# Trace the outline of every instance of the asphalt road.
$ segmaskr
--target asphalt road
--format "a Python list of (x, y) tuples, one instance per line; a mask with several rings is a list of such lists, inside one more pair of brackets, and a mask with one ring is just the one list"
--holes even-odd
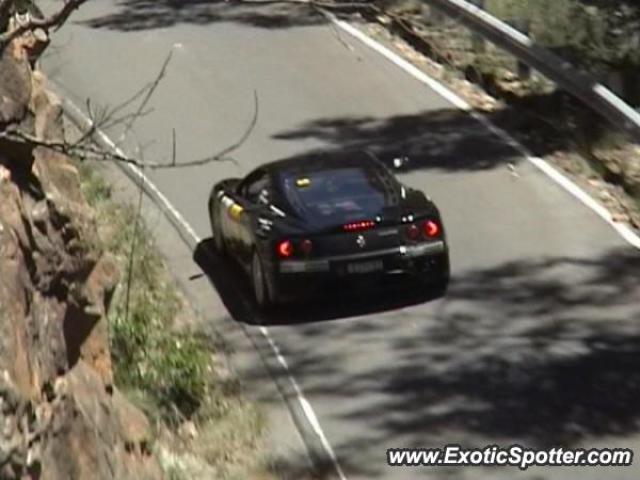
[[(124, 0), (117, 3), (103, 0), (86, 4), (66, 28), (58, 33), (44, 63), (47, 72), (77, 104), (117, 105), (154, 77), (168, 52), (174, 52), (169, 68), (150, 104), (154, 111), (138, 120), (123, 144), (130, 153), (140, 146), (146, 160), (171, 161), (172, 129), (176, 130), (178, 163), (210, 155), (239, 139), (252, 117), (254, 89), (259, 99), (258, 123), (248, 139), (234, 154), (239, 164), (214, 163), (192, 168), (148, 172), (150, 177), (203, 240), (194, 258), (211, 278), (198, 281), (216, 301), (206, 315), (213, 322), (230, 315), (256, 336), (261, 319), (249, 305), (246, 287), (233, 269), (217, 260), (204, 261), (201, 254), (211, 242), (205, 203), (212, 184), (223, 177), (243, 175), (261, 163), (319, 148), (337, 149), (363, 145), (388, 158), (400, 152), (413, 160), (400, 179), (429, 193), (441, 207), (450, 238), (453, 276), (450, 291), (444, 299), (416, 302), (393, 293), (301, 306), (270, 318), (269, 332), (310, 404), (347, 478), (390, 479), (502, 479), (639, 478), (640, 468), (538, 468), (522, 472), (513, 468), (387, 468), (386, 448), (439, 447), (453, 442), (468, 446), (523, 444), (529, 446), (640, 447), (640, 256), (612, 228), (491, 133), (432, 90), (365, 45), (306, 10), (287, 7), (244, 8), (204, 1)], [(123, 133), (120, 127), (108, 132), (116, 140)]]

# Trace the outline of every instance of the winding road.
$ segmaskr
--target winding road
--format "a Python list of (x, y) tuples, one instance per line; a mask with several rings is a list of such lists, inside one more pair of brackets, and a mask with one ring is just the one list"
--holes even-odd
[[(167, 71), (148, 107), (153, 110), (138, 120), (122, 144), (126, 152), (159, 162), (171, 162), (172, 132), (175, 128), (178, 164), (212, 154), (239, 139), (253, 116), (255, 90), (258, 98), (258, 118), (251, 135), (233, 155), (237, 162), (212, 163), (192, 168), (147, 171), (148, 176), (195, 232), (193, 258), (184, 258), (192, 271), (200, 269), (209, 276), (190, 282), (215, 300), (205, 309), (207, 320), (217, 325), (229, 316), (263, 347), (270, 366), (315, 461), (323, 465), (326, 478), (371, 479), (595, 479), (628, 480), (640, 478), (640, 467), (588, 469), (580, 468), (392, 468), (385, 465), (387, 448), (502, 445), (640, 448), (640, 254), (605, 221), (479, 121), (456, 107), (452, 100), (319, 13), (294, 5), (245, 6), (204, 0), (99, 0), (88, 2), (56, 36), (44, 61), (45, 70), (75, 104), (117, 105), (155, 77), (169, 51), (173, 55)], [(206, 203), (212, 183), (226, 177), (243, 175), (262, 163), (322, 148), (335, 150), (359, 146), (370, 148), (386, 158), (405, 153), (412, 159), (400, 180), (427, 192), (440, 206), (447, 226), (452, 258), (452, 283), (447, 297), (423, 302), (396, 294), (305, 305), (264, 320), (255, 310), (240, 275), (212, 253)], [(123, 135), (121, 126), (106, 131), (116, 141)]]

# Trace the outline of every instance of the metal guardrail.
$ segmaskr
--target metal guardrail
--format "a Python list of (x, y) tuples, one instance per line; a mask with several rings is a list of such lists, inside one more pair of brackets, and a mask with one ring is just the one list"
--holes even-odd
[(616, 127), (627, 131), (636, 141), (640, 142), (640, 113), (591, 76), (578, 70), (568, 62), (546, 49), (535, 44), (531, 38), (490, 14), (481, 8), (466, 0), (425, 0), (426, 4), (430, 5), (463, 24), (468, 28), (478, 33), (497, 46), (507, 51), (545, 76), (567, 92), (580, 100), (593, 110), (604, 117)]

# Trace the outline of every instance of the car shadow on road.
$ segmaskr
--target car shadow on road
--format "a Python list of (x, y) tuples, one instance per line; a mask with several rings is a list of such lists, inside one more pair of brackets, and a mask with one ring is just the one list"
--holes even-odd
[(236, 321), (251, 325), (290, 325), (337, 320), (387, 311), (428, 302), (439, 297), (437, 293), (400, 286), (391, 289), (355, 292), (340, 292), (331, 297), (331, 301), (327, 303), (326, 298), (315, 298), (278, 307), (266, 313), (260, 311), (254, 301), (248, 278), (237, 264), (228, 258), (221, 257), (217, 252), (212, 237), (203, 240), (197, 245), (192, 258), (207, 276), (231, 315)]

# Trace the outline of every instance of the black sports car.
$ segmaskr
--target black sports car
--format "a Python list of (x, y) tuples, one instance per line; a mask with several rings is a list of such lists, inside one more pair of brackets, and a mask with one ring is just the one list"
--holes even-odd
[(257, 303), (262, 307), (291, 300), (337, 287), (344, 288), (391, 278), (401, 278), (444, 294), (449, 278), (449, 259), (447, 242), (440, 214), (435, 204), (421, 192), (402, 185), (385, 165), (370, 154), (362, 152), (338, 154), (316, 154), (298, 158), (278, 161), (261, 166), (242, 179), (225, 179), (213, 187), (209, 200), (209, 212), (215, 244), (219, 253), (233, 257), (251, 277)]

